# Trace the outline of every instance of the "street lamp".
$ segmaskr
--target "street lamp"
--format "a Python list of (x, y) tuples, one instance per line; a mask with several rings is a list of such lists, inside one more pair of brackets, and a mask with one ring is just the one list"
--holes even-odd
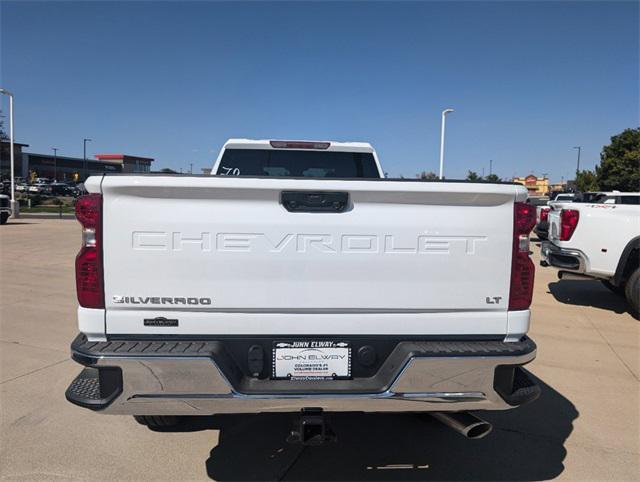
[(447, 114), (455, 110), (448, 108), (442, 111), (441, 126), (441, 132), (440, 155), (440, 161), (439, 178), (443, 180), (444, 160), (444, 151), (445, 129), (445, 118)]
[(581, 149), (581, 146), (575, 146), (574, 149), (577, 149), (578, 153), (577, 158), (577, 163), (576, 176), (576, 180), (579, 172), (580, 162)]
[(13, 105), (14, 99), (13, 94), (4, 88), (0, 88), (0, 93), (9, 96), (9, 126), (10, 148), (10, 171), (11, 207), (12, 215), (15, 219), (19, 217), (19, 206), (15, 199), (15, 183), (14, 179), (15, 175), (14, 168), (14, 124)]
[(57, 152), (59, 149), (54, 147), (52, 149), (54, 153), (54, 182), (57, 182)]
[(84, 138), (83, 141), (83, 161), (84, 179), (88, 178), (87, 173), (88, 175), (87, 168), (86, 145), (87, 141), (91, 142), (93, 140), (88, 138)]

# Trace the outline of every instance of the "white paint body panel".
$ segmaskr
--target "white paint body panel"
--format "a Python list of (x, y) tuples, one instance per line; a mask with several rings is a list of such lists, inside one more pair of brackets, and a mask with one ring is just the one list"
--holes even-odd
[[(571, 203), (556, 206), (549, 214), (549, 240), (558, 247), (579, 250), (584, 254), (586, 263), (585, 273), (600, 277), (613, 277), (624, 249), (631, 240), (640, 235), (640, 205), (612, 204), (591, 204)], [(562, 208), (580, 211), (578, 223), (572, 236), (568, 241), (560, 241), (558, 237), (560, 230), (560, 218)]]
[(79, 306), (77, 313), (80, 332), (85, 333), (90, 341), (105, 341), (105, 309), (92, 309)]
[[(509, 318), (508, 308), (514, 201), (526, 200), (526, 189), (520, 186), (464, 183), (318, 180), (171, 176), (108, 176), (90, 179), (86, 184), (89, 192), (103, 192), (103, 242), (105, 273), (106, 325), (107, 334), (442, 334), (510, 334), (527, 332), (529, 312)], [(278, 202), (282, 190), (346, 191), (351, 204), (345, 213), (290, 213)], [(211, 298), (211, 304), (190, 306), (114, 303), (114, 295), (141, 298), (182, 297)], [(179, 319), (178, 328), (143, 326), (143, 320), (160, 316)], [(488, 305), (487, 297), (501, 300)]]

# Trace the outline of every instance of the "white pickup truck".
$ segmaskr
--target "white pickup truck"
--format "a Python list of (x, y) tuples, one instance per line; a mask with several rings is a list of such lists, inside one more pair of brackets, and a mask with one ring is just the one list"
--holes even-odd
[(491, 426), (465, 411), (510, 409), (537, 398), (540, 389), (521, 366), (533, 361), (537, 347), (528, 337), (534, 268), (529, 256), (529, 233), (535, 220), (535, 207), (524, 203), (528, 192), (520, 185), (385, 179), (373, 148), (364, 143), (229, 140), (223, 148), (210, 176), (150, 175), (107, 175), (90, 178), (85, 185), (90, 194), (77, 199), (76, 212), (83, 229), (83, 246), (76, 260), (79, 336), (71, 343), (72, 358), (86, 367), (65, 392), (69, 402), (108, 414), (127, 414), (148, 425), (173, 424), (183, 415), (258, 412), (300, 412), (298, 429), (292, 431), (294, 441), (317, 443), (328, 436), (322, 411), (397, 411), (428, 412), (472, 439), (487, 434)]
[(0, 225), (6, 224), (8, 220), (12, 213), (10, 202), (10, 197), (4, 194), (0, 194)]
[(584, 203), (557, 204), (548, 212), (549, 234), (549, 241), (541, 244), (542, 266), (553, 266), (559, 268), (558, 277), (562, 279), (599, 279), (614, 292), (625, 295), (632, 313), (637, 317), (640, 307), (640, 193), (606, 193), (596, 204)]

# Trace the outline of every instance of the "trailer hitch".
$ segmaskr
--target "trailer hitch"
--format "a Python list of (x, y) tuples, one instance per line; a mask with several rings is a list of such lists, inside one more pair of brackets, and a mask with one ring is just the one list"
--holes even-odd
[(304, 408), (294, 419), (292, 428), (287, 439), (287, 443), (315, 446), (328, 442), (338, 440), (330, 425), (322, 409), (320, 408)]

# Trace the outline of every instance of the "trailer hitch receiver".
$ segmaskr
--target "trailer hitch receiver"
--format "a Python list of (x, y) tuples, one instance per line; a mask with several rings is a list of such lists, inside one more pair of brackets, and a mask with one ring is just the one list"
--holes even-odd
[(295, 443), (304, 445), (317, 446), (329, 441), (335, 441), (336, 437), (327, 420), (326, 416), (321, 408), (306, 408), (301, 410), (300, 414), (295, 419), (291, 431), (287, 439), (288, 443)]

